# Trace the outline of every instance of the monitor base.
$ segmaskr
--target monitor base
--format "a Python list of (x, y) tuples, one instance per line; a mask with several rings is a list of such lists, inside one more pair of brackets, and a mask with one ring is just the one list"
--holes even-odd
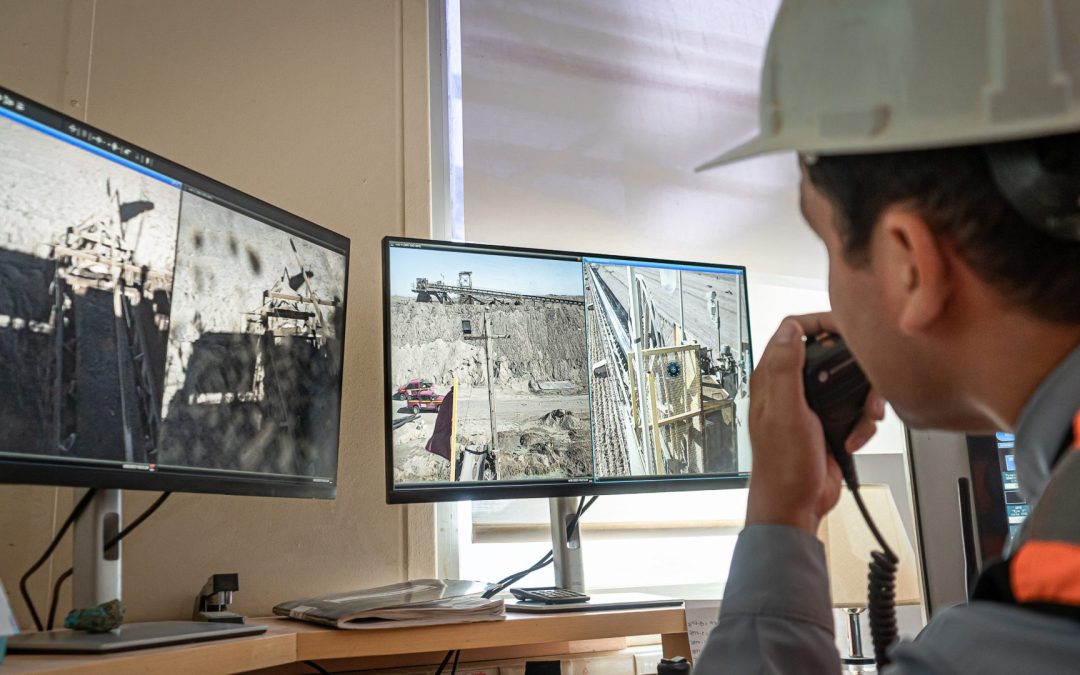
[(268, 626), (225, 623), (217, 623), (186, 621), (162, 621), (158, 622), (128, 623), (106, 633), (94, 634), (67, 629), (27, 633), (9, 637), (8, 648), (9, 652), (32, 653), (109, 653), (187, 643), (254, 635), (266, 632)]
[(550, 604), (528, 601), (519, 601), (505, 604), (506, 612), (514, 612), (540, 614), (605, 611), (665, 607), (682, 607), (683, 601), (679, 599), (643, 593), (628, 593), (594, 594), (590, 593), (590, 600), (578, 603), (568, 603)]

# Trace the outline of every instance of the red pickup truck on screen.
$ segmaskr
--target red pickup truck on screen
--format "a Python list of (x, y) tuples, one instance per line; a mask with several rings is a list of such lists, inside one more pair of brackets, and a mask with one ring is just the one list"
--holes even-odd
[(437, 395), (432, 392), (421, 392), (414, 395), (410, 394), (407, 400), (407, 406), (412, 413), (429, 412), (438, 412), (445, 398), (445, 395)]

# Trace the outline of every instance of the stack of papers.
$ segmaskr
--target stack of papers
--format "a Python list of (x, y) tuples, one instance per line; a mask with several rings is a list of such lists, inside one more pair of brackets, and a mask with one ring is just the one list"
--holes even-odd
[(372, 629), (503, 620), (505, 617), (503, 600), (482, 598), (482, 594), (491, 587), (481, 582), (455, 580), (421, 579), (385, 586), (286, 602), (275, 606), (272, 611), (277, 615), (344, 629)]

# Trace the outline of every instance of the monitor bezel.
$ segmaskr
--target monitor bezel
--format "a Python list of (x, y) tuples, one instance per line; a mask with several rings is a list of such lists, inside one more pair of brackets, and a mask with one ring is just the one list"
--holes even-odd
[[(437, 486), (396, 489), (393, 474), (393, 408), (386, 400), (387, 393), (393, 388), (391, 365), (390, 292), (389, 254), (393, 244), (413, 244), (425, 247), (440, 246), (525, 257), (563, 258), (576, 261), (591, 258), (625, 261), (629, 262), (732, 269), (743, 274), (742, 290), (744, 307), (749, 315), (747, 271), (744, 265), (675, 260), (612, 254), (601, 254), (466, 242), (459, 242), (395, 236), (390, 235), (382, 239), (383, 386), (380, 392), (384, 407), (383, 422), (384, 426), (386, 503), (391, 504), (426, 503), (458, 501), (605, 495), (746, 488), (751, 473), (726, 475), (607, 478), (602, 481), (523, 481), (519, 484), (504, 482), (491, 486), (473, 482), (456, 485), (441, 484)], [(749, 356), (751, 371), (754, 366), (750, 322), (747, 320), (746, 335), (752, 350)]]
[[(342, 416), (340, 404), (338, 410), (339, 435), (335, 463), (335, 473), (331, 482), (301, 476), (285, 478), (252, 472), (232, 472), (159, 465), (155, 470), (133, 469), (68, 460), (55, 460), (46, 455), (0, 456), (0, 484), (29, 484), (93, 488), (184, 492), (210, 494), (328, 499), (336, 498), (339, 479), (342, 444), (340, 434)], [(350, 258), (350, 238), (342, 235), (144, 148), (10, 89), (0, 86), (0, 94), (7, 94), (66, 125), (70, 123), (99, 135), (109, 142), (114, 141), (154, 159), (154, 171), (181, 182), (181, 190), (188, 188), (236, 210), (241, 209), (269, 226), (278, 228), (343, 255), (345, 259), (345, 281), (341, 309), (343, 313), (341, 334), (342, 366), (337, 383), (342, 404), (344, 376)]]

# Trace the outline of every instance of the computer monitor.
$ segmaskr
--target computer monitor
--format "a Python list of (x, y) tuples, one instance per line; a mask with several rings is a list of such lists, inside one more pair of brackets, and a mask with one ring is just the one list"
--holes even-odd
[(406, 239), (390, 237), (383, 241), (386, 423), (386, 481), (388, 502), (567, 496), (745, 487), (750, 468), (747, 422), (749, 376), (752, 366), (745, 267)]
[(1030, 505), (1020, 493), (1015, 456), (1015, 434), (997, 431), (994, 435), (967, 436), (966, 441), (971, 472), (975, 532), (980, 560), (989, 561), (1004, 555), (1010, 541), (1016, 536), (1030, 512)]
[(258, 495), (330, 498), (335, 495), (348, 253), (348, 239), (12, 92), (0, 91), (0, 373), (0, 482)]
[(918, 430), (909, 432), (908, 460), (912, 486), (927, 611), (931, 614), (967, 601), (979, 571), (985, 564), (1006, 554), (1012, 537), (1016, 536), (1031, 508), (1020, 493), (1015, 458), (1015, 436), (1008, 432), (971, 436), (950, 432)]
[[(965, 436), (970, 480), (959, 476), (960, 504), (959, 533), (964, 546), (965, 578), (969, 597), (980, 571), (988, 562), (1007, 556), (1012, 541), (1018, 534), (1030, 511), (1030, 505), (1020, 492), (1015, 455), (1015, 434), (1000, 431), (991, 435)], [(927, 549), (938, 544), (928, 542)]]
[[(86, 607), (120, 596), (120, 544), (106, 552), (103, 545), (120, 527), (120, 489), (322, 498), (335, 497), (349, 244), (348, 239), (8, 90), (0, 89), (0, 481), (99, 488), (75, 527), (74, 586), (76, 606)], [(12, 649), (96, 651), (225, 637), (237, 632), (204, 623), (171, 622), (166, 625), (123, 625), (121, 634), (41, 633), (11, 642)]]

